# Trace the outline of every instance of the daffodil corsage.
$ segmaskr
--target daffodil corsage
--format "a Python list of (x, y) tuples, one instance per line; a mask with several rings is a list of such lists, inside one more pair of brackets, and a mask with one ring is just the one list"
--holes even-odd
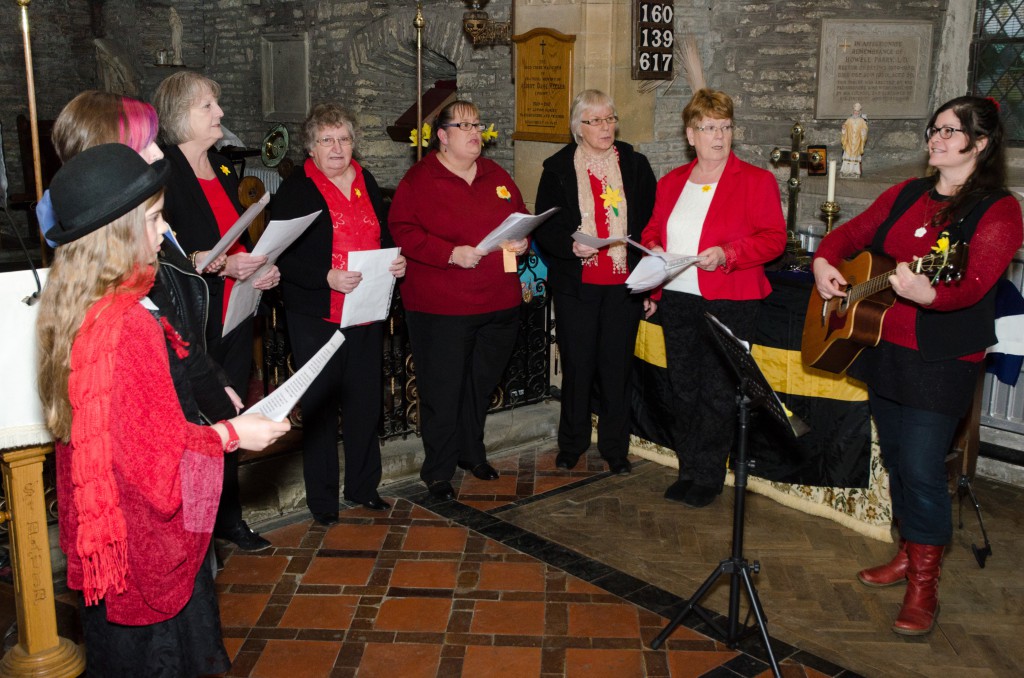
[(507, 201), (511, 202), (511, 194), (507, 188), (503, 185), (496, 187), (496, 193), (498, 197)]

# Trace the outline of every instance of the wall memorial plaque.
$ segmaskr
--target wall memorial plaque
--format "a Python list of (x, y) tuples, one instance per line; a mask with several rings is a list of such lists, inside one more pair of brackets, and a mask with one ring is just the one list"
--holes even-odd
[(511, 38), (516, 45), (516, 127), (512, 139), (566, 143), (572, 140), (569, 130), (569, 111), (573, 95), (573, 55), (575, 36), (563, 34), (552, 29), (536, 28), (526, 33)]
[(849, 116), (854, 103), (860, 103), (871, 119), (885, 118), (892, 119), (926, 118), (930, 115), (929, 96), (931, 73), (933, 23), (917, 21), (868, 21), (823, 19), (818, 74), (818, 86), (815, 118), (821, 119), (844, 119)]

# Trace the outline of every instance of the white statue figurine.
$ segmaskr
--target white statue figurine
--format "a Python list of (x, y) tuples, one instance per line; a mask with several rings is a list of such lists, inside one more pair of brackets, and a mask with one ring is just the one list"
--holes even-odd
[(178, 66), (184, 65), (182, 57), (182, 38), (183, 28), (182, 23), (176, 9), (171, 7), (169, 20), (170, 26), (172, 51), (173, 55), (172, 60), (172, 64)]
[(860, 178), (862, 173), (862, 158), (868, 132), (867, 118), (862, 112), (861, 103), (854, 103), (853, 112), (842, 125), (841, 144), (843, 149), (842, 164), (839, 175), (845, 178)]

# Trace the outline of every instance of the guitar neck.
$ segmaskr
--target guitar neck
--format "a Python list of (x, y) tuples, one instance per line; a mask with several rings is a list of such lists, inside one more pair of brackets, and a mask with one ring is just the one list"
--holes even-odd
[[(848, 292), (848, 299), (851, 304), (871, 296), (891, 287), (889, 279), (896, 271), (893, 269), (853, 286)], [(927, 255), (908, 264), (915, 273), (920, 273), (929, 269), (935, 262), (940, 261), (944, 262), (947, 258), (944, 253)]]

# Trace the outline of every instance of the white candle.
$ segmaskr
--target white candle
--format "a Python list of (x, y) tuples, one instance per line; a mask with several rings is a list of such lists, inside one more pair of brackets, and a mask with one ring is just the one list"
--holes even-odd
[(835, 195), (836, 173), (836, 160), (829, 161), (828, 179), (827, 202), (834, 202)]

